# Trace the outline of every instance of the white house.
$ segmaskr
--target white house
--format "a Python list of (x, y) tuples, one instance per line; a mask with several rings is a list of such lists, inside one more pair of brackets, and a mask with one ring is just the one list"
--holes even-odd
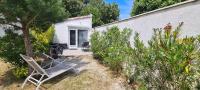
[[(92, 28), (92, 15), (88, 15), (86, 16), (82, 16), (78, 17), (70, 18), (67, 19), (62, 22), (56, 23), (55, 26), (55, 31), (53, 43), (66, 44), (70, 50), (72, 47), (73, 49), (76, 48), (74, 49), (80, 48), (83, 43), (83, 42), (87, 42), (89, 41)], [(3, 26), (0, 26), (0, 37), (2, 37), (6, 34), (5, 33)], [(19, 33), (21, 32), (17, 32), (15, 33)]]
[(84, 42), (85, 42), (89, 41), (90, 37), (90, 35), (92, 28), (92, 15), (87, 15), (89, 16), (82, 16), (78, 17), (70, 18), (67, 19), (62, 22), (58, 23), (55, 24), (55, 30), (54, 41), (52, 42), (62, 44), (67, 44), (68, 48), (72, 49), (76, 48), (80, 48), (83, 43)]

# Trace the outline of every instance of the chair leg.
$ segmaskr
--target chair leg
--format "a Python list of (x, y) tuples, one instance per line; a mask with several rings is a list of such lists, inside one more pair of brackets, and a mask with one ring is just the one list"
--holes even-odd
[(37, 85), (36, 90), (39, 90), (39, 88), (42, 83), (41, 82)]
[(36, 90), (39, 90), (40, 85), (43, 83), (42, 79), (43, 79), (45, 75), (42, 75), (39, 80), (38, 84), (36, 88)]
[(31, 76), (34, 74), (35, 70), (33, 70), (33, 72), (27, 77), (23, 83), (21, 88), (23, 89), (25, 85)]
[(25, 81), (23, 83), (21, 88), (23, 89), (25, 85), (30, 77), (27, 77)]

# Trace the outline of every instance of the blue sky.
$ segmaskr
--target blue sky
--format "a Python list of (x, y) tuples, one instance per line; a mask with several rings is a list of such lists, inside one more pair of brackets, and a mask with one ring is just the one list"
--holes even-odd
[(120, 19), (125, 19), (130, 17), (130, 15), (133, 3), (133, 0), (104, 0), (107, 2), (105, 3), (110, 3), (114, 2), (118, 4), (119, 5), (120, 13)]

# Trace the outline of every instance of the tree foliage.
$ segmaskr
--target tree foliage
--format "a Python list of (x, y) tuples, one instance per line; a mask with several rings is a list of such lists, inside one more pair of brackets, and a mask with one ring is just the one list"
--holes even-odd
[(104, 24), (106, 24), (112, 22), (116, 20), (118, 20), (119, 16), (119, 9), (117, 4), (115, 3), (110, 4), (106, 4), (105, 1), (101, 0), (64, 0), (64, 1), (66, 12), (69, 12), (70, 13), (70, 17), (74, 17), (83, 15), (87, 15), (92, 14), (93, 16), (93, 26), (98, 26)]
[(85, 6), (81, 12), (82, 16), (83, 15), (93, 14), (93, 26), (98, 26), (100, 25), (109, 23), (115, 21), (119, 19), (119, 9), (117, 4), (115, 3), (110, 4), (106, 4), (103, 0), (90, 0), (88, 4)]
[[(0, 4), (0, 9), (1, 15), (0, 20), (1, 20), (0, 24), (8, 24), (14, 26), (12, 23), (19, 23), (17, 27), (21, 27), (22, 29), (22, 24), (26, 23), (28, 25), (26, 26), (41, 25), (39, 26), (47, 24), (51, 25), (53, 22), (57, 22), (63, 19), (63, 18), (67, 18), (67, 13), (66, 15), (65, 10), (63, 6), (62, 0), (16, 0), (2, 0), (2, 2)], [(20, 23), (21, 25), (19, 25)]]
[(143, 13), (154, 10), (160, 8), (171, 5), (177, 3), (184, 1), (187, 1), (185, 0), (134, 0), (133, 10), (132, 8), (131, 16), (137, 15)]
[(101, 19), (104, 24), (110, 23), (115, 21), (119, 19), (119, 12), (118, 5), (116, 3), (112, 3), (112, 4), (105, 5), (101, 7), (101, 12), (102, 14)]
[(40, 27), (40, 26), (44, 28), (45, 27), (52, 24), (52, 23), (60, 21), (64, 18), (66, 18), (67, 14), (66, 15), (65, 9), (63, 5), (62, 0), (2, 0), (0, 3), (0, 13), (1, 11), (0, 18), (0, 24), (7, 25), (17, 28), (20, 30), (22, 30), (25, 46), (26, 50), (26, 54), (29, 56), (33, 56), (31, 41), (30, 39), (29, 32), (30, 27), (31, 27), (35, 26)]
[(63, 2), (65, 6), (66, 12), (68, 12), (70, 17), (74, 17), (79, 16), (81, 11), (84, 6), (84, 0), (63, 0)]
[(88, 5), (85, 7), (84, 8), (81, 12), (82, 15), (86, 15), (91, 14), (93, 15), (92, 19), (92, 23), (93, 25), (91, 26), (98, 26), (104, 24), (102, 20), (101, 19), (102, 14), (98, 8), (96, 7), (91, 6), (93, 5)]

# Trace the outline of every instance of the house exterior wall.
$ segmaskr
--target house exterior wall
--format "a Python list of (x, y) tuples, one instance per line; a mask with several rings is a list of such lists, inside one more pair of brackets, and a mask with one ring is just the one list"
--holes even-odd
[(133, 39), (135, 32), (136, 32), (140, 33), (140, 37), (146, 45), (147, 43), (147, 41), (151, 39), (153, 32), (152, 28), (163, 28), (166, 24), (171, 23), (171, 25), (175, 28), (180, 22), (184, 22), (183, 27), (182, 25), (181, 37), (190, 36), (195, 36), (200, 34), (200, 0), (190, 0), (185, 2), (184, 2), (174, 5), (156, 10), (139, 15), (133, 17), (125, 20), (115, 22), (94, 28), (94, 30), (102, 32), (106, 31), (107, 29), (113, 26), (117, 26), (121, 29), (125, 28), (129, 28), (133, 30), (130, 40), (131, 42), (132, 47), (133, 45)]
[(92, 29), (92, 16), (90, 15), (89, 17), (77, 19), (70, 19), (60, 23), (56, 23), (55, 26), (54, 42), (55, 43), (68, 44), (69, 40), (69, 30), (72, 29), (84, 29), (88, 30), (89, 34), (88, 32), (88, 37), (90, 40), (90, 33)]

